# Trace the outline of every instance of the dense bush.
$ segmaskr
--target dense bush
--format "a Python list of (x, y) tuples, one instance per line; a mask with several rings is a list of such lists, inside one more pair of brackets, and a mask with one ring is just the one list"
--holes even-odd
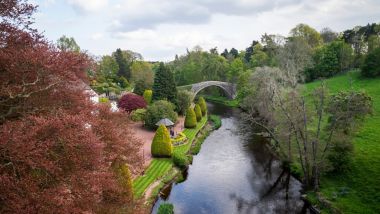
[(173, 150), (173, 149), (169, 133), (167, 129), (164, 125), (160, 125), (156, 132), (152, 142), (151, 148), (151, 152), (154, 157), (168, 157), (172, 156)]
[(174, 208), (173, 204), (168, 203), (165, 203), (161, 204), (159, 208), (158, 207), (158, 211), (157, 214), (174, 214)]
[(194, 95), (192, 92), (185, 90), (179, 90), (177, 94), (177, 109), (178, 113), (182, 115), (185, 114), (186, 110), (190, 107), (194, 97)]
[(194, 109), (196, 116), (197, 121), (200, 121), (202, 118), (202, 114), (200, 106), (197, 104), (196, 104)]
[(147, 104), (150, 104), (152, 100), (152, 94), (153, 94), (152, 90), (145, 90), (143, 94), (143, 97)]
[(146, 113), (146, 109), (137, 109), (133, 111), (132, 110), (131, 117), (130, 115), (132, 121), (143, 121), (145, 117)]
[(181, 169), (185, 169), (189, 165), (189, 161), (187, 157), (185, 155), (178, 153), (174, 153), (172, 158), (175, 165), (176, 166)]
[(335, 142), (335, 143), (329, 153), (328, 158), (332, 168), (331, 171), (336, 172), (345, 172), (350, 169), (353, 153), (353, 148), (352, 143), (346, 141), (346, 142), (339, 140), (341, 141)]
[(370, 53), (369, 53), (365, 59), (361, 70), (362, 70), (361, 74), (366, 77), (371, 77), (380, 76), (380, 48), (378, 48), (376, 49)]
[(184, 124), (185, 128), (195, 128), (197, 123), (197, 120), (196, 115), (193, 108), (189, 107), (186, 113), (185, 120)]
[(347, 44), (342, 41), (335, 41), (327, 45), (322, 46), (316, 50), (313, 56), (313, 66), (305, 70), (306, 81), (311, 81), (323, 77), (330, 77), (335, 75), (341, 72), (346, 70), (352, 66), (353, 56), (353, 52), (351, 47)]
[(132, 93), (128, 93), (128, 94), (123, 95), (120, 99), (118, 103), (118, 107), (123, 109), (127, 112), (130, 112), (137, 109), (146, 108), (147, 104), (144, 99), (144, 98), (138, 95)]
[(201, 109), (202, 115), (205, 116), (207, 112), (207, 105), (205, 99), (203, 97), (199, 97), (198, 102), (199, 105)]
[(177, 114), (174, 110), (174, 106), (173, 104), (169, 102), (164, 100), (160, 100), (155, 102), (147, 108), (145, 119), (145, 126), (151, 129), (157, 128), (156, 127), (156, 123), (160, 120), (164, 118), (168, 118), (169, 119), (173, 122), (175, 123), (177, 120)]

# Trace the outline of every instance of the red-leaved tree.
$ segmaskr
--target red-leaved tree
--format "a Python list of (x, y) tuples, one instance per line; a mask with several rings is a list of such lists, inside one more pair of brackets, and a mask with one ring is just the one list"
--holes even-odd
[(108, 106), (95, 106), (84, 91), (87, 70), (92, 68), (92, 59), (86, 54), (59, 50), (34, 30), (29, 28), (35, 7), (23, 0), (1, 0), (0, 5), (0, 160), (0, 213), (77, 213), (118, 212), (122, 210), (133, 211), (132, 199), (131, 178), (126, 172), (138, 173), (143, 163), (139, 154), (141, 144), (129, 131), (127, 115), (111, 112)]
[(129, 113), (130, 112), (137, 109), (146, 108), (147, 104), (143, 97), (132, 93), (128, 93), (128, 94), (123, 95), (120, 99), (118, 103), (118, 107), (123, 109), (127, 112)]

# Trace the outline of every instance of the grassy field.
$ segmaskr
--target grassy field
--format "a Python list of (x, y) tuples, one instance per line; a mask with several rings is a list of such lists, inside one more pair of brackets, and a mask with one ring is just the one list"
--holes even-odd
[[(351, 171), (344, 174), (328, 174), (322, 177), (321, 182), (321, 191), (324, 197), (333, 202), (333, 206), (345, 213), (380, 213), (380, 78), (372, 79), (367, 79), (361, 78), (358, 72), (349, 72), (349, 73), (326, 80), (330, 93), (334, 93), (340, 90), (350, 89), (350, 80), (352, 80), (354, 89), (364, 89), (373, 99), (373, 105), (374, 111), (373, 115), (365, 120), (353, 139), (354, 149), (353, 163)], [(318, 81), (306, 85), (308, 92), (321, 85)]]
[[(173, 163), (171, 158), (154, 158), (151, 162), (148, 168), (144, 174), (133, 181), (133, 189), (135, 198), (140, 198), (148, 187), (155, 181), (160, 178), (164, 175), (173, 167)], [(174, 148), (174, 152), (183, 154), (184, 156), (188, 152), (194, 139), (196, 135), (203, 127), (207, 122), (207, 115), (202, 118), (201, 122), (198, 122), (196, 128), (192, 129), (186, 129), (182, 132), (188, 137), (188, 143)]]

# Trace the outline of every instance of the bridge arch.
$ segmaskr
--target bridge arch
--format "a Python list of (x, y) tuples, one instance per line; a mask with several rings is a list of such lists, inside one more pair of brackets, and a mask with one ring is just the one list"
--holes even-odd
[(226, 92), (227, 96), (231, 99), (235, 99), (237, 94), (236, 93), (236, 85), (231, 83), (218, 81), (203, 81), (205, 82), (196, 83), (191, 85), (191, 90), (195, 95), (205, 88), (212, 86), (216, 86), (220, 88)]

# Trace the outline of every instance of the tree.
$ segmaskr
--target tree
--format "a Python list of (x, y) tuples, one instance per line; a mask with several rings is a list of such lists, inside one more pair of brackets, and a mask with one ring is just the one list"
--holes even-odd
[(177, 96), (177, 109), (179, 113), (183, 115), (185, 113), (186, 109), (188, 109), (193, 101), (194, 97), (194, 95), (191, 91), (183, 90), (179, 90)]
[(250, 46), (247, 48), (246, 49), (245, 53), (244, 58), (247, 64), (248, 63), (249, 63), (254, 52), (254, 46), (258, 44), (259, 42), (255, 40), (253, 40), (251, 46)]
[(196, 104), (194, 108), (195, 114), (196, 114), (196, 118), (198, 122), (202, 119), (202, 114), (201, 109), (199, 105), (200, 104)]
[(118, 64), (115, 59), (111, 56), (105, 55), (107, 56), (103, 56), (99, 64), (99, 69), (97, 73), (97, 79), (102, 81), (104, 78), (104, 81), (108, 81), (109, 80), (114, 81), (117, 79), (117, 75), (119, 68)]
[(160, 125), (156, 132), (152, 142), (151, 148), (151, 152), (154, 157), (171, 157), (173, 153), (173, 149), (169, 133), (167, 129), (164, 125)]
[(153, 90), (153, 100), (159, 100), (166, 99), (171, 102), (175, 104), (176, 104), (177, 96), (177, 90), (173, 75), (172, 73), (167, 66), (166, 66), (161, 62), (158, 69), (154, 79)]
[(233, 48), (232, 47), (229, 53), (234, 59), (238, 57), (239, 53), (237, 49)]
[(140, 96), (132, 93), (128, 93), (128, 94), (123, 95), (118, 102), (118, 108), (120, 108), (124, 110), (129, 113), (137, 109), (146, 108), (147, 104), (143, 97)]
[[(277, 68), (259, 68), (252, 74), (251, 83), (252, 89), (250, 95), (243, 101), (243, 106), (247, 111), (246, 119), (252, 124), (259, 126), (263, 130), (271, 137), (274, 146), (283, 151), (283, 159), (288, 163), (292, 163), (295, 156), (298, 162), (301, 166), (303, 174), (303, 183), (307, 189), (311, 189), (318, 190), (319, 184), (319, 178), (322, 171), (322, 167), (325, 163), (332, 144), (336, 139), (342, 136), (347, 136), (353, 133), (351, 129), (347, 131), (347, 127), (353, 127), (353, 124), (361, 120), (371, 112), (372, 105), (370, 97), (364, 93), (352, 91), (339, 93), (330, 97), (323, 81), (320, 87), (313, 91), (310, 97), (305, 97), (298, 87), (293, 85), (293, 78), (290, 78)], [(312, 105), (307, 105), (307, 101), (311, 101)], [(349, 136), (344, 139), (350, 139)]]
[(207, 112), (207, 105), (205, 99), (203, 97), (199, 97), (198, 102), (199, 105), (201, 109), (202, 115), (205, 116)]
[(64, 35), (57, 40), (57, 47), (62, 51), (68, 51), (75, 52), (79, 53), (80, 52), (80, 48), (73, 37), (67, 37)]
[(306, 41), (306, 42), (312, 49), (317, 47), (322, 44), (322, 40), (321, 36), (316, 30), (309, 26), (305, 24), (298, 24), (295, 28), (291, 29), (290, 33), (291, 37), (297, 37), (302, 39)]
[(335, 32), (329, 28), (323, 28), (320, 32), (320, 34), (324, 43), (330, 43), (334, 41), (338, 38), (338, 34), (339, 33)]
[(108, 211), (114, 212), (122, 208), (133, 209), (131, 198), (132, 191), (118, 180), (112, 164), (120, 161), (123, 165), (128, 164), (133, 174), (138, 174), (142, 165), (142, 159), (140, 154), (141, 142), (136, 140), (130, 131), (126, 115), (111, 112), (108, 106), (91, 104), (89, 95), (83, 92), (87, 87), (86, 71), (93, 66), (93, 62), (86, 54), (60, 50), (46, 42), (46, 38), (30, 27), (32, 15), (36, 7), (23, 1), (11, 0), (0, 2), (1, 23), (0, 28), (0, 85), (0, 154), (0, 190), (1, 212), (8, 213), (78, 213)]
[(150, 87), (148, 88), (145, 89), (151, 89), (151, 88), (153, 84), (154, 77), (154, 73), (152, 69), (153, 66), (150, 63), (141, 61), (134, 61), (131, 66), (131, 81), (136, 83), (138, 81), (144, 81), (144, 84)]
[(244, 64), (242, 60), (238, 58), (234, 60), (233, 60), (230, 66), (228, 73), (228, 79), (232, 82), (236, 82), (238, 78), (239, 75), (244, 72)]
[(185, 128), (195, 128), (197, 124), (197, 121), (196, 114), (193, 108), (189, 107), (188, 108), (186, 112), (185, 120), (184, 124)]
[(147, 81), (140, 79), (136, 81), (135, 84), (133, 91), (134, 93), (139, 95), (142, 96), (145, 90), (150, 90), (152, 89), (152, 85), (148, 83), (147, 82)]
[(153, 94), (152, 90), (145, 90), (143, 94), (143, 97), (147, 104), (150, 104), (152, 100), (152, 94)]
[(361, 74), (366, 77), (373, 77), (380, 76), (380, 48), (377, 48), (372, 52), (367, 55), (361, 69)]
[(122, 50), (119, 47), (113, 55), (119, 67), (118, 73), (117, 73), (119, 77), (125, 77), (126, 79), (130, 79), (131, 75), (130, 66), (125, 58), (124, 58)]
[(268, 66), (269, 64), (269, 58), (267, 54), (263, 51), (263, 48), (260, 43), (256, 44), (253, 49), (254, 53), (252, 54), (250, 62), (251, 62), (251, 67), (257, 67)]
[(174, 110), (175, 106), (171, 103), (167, 101), (163, 100), (158, 100), (160, 101), (155, 101), (154, 103), (147, 107), (147, 110), (145, 118), (145, 126), (151, 129), (155, 129), (157, 127), (156, 124), (158, 121), (164, 118), (168, 118), (169, 119), (175, 123), (177, 120), (178, 115), (177, 114)]

